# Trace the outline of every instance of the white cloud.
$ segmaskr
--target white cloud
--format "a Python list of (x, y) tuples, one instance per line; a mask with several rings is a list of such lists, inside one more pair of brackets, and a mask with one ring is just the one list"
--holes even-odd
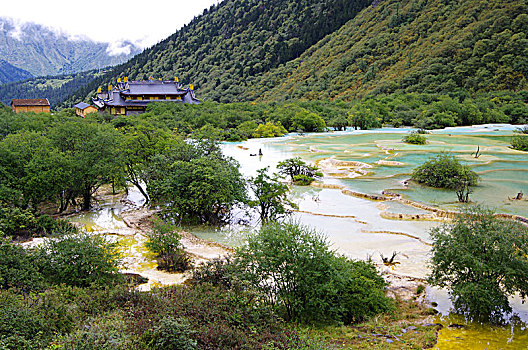
[(121, 42), (111, 42), (105, 51), (111, 56), (115, 56), (123, 54), (127, 55), (130, 54), (131, 50), (131, 45), (129, 44), (125, 44)]
[(87, 2), (76, 0), (17, 0), (3, 2), (1, 16), (11, 17), (19, 20), (33, 22), (57, 29), (74, 37), (85, 36), (97, 41), (115, 43), (127, 40), (145, 47), (155, 44), (173, 33), (215, 3), (219, 0), (153, 0), (149, 1), (139, 0)]

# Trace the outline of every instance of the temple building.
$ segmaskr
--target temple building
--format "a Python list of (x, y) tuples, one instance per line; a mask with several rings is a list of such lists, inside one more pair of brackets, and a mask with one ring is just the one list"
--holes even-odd
[(118, 78), (117, 86), (113, 87), (110, 85), (107, 92), (98, 91), (96, 97), (92, 99), (99, 112), (106, 111), (113, 115), (131, 115), (144, 113), (148, 104), (152, 102), (171, 102), (197, 104), (201, 102), (195, 97), (192, 84), (189, 88), (183, 88), (180, 86), (177, 78), (172, 81), (151, 80), (145, 81), (129, 81), (126, 77), (123, 82)]

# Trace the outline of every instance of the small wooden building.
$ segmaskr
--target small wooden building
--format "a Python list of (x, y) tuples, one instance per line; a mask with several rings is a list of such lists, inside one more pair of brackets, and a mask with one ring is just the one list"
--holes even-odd
[(46, 113), (50, 113), (50, 104), (47, 98), (41, 98), (37, 99), (12, 99), (11, 106), (12, 110), (16, 113), (23, 112)]
[(74, 106), (76, 109), (76, 115), (80, 116), (84, 118), (85, 118), (87, 114), (97, 112), (97, 108), (86, 103), (82, 102), (80, 102)]

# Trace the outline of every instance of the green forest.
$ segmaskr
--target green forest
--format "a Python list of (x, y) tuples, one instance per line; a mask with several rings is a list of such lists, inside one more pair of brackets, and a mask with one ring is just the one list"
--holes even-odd
[(249, 88), (250, 78), (298, 57), (307, 49), (345, 23), (370, 4), (367, 0), (346, 1), (342, 0), (307, 0), (297, 1), (275, 0), (271, 1), (253, 0), (230, 0), (211, 7), (180, 30), (163, 41), (133, 58), (128, 62), (118, 66), (110, 73), (98, 78), (67, 100), (64, 106), (71, 105), (73, 101), (84, 100), (99, 87), (105, 87), (120, 77), (128, 76), (132, 80), (144, 80), (152, 76), (156, 78), (169, 79), (178, 76), (181, 82), (192, 83), (199, 92), (199, 98), (221, 102), (242, 101), (241, 93)]
[(528, 60), (528, 5), (523, 1), (478, 1), (416, 0), (400, 1), (390, 0), (372, 4), (366, 1), (312, 1), (295, 2), (279, 1), (226, 1), (209, 9), (175, 34), (87, 85), (71, 96), (62, 106), (66, 107), (89, 97), (99, 87), (105, 88), (119, 77), (141, 80), (150, 77), (170, 79), (177, 75), (184, 82), (194, 84), (199, 98), (218, 102), (306, 100), (324, 99), (350, 101), (357, 98), (397, 92), (408, 92), (476, 94), (497, 91), (521, 91), (527, 89)]
[(515, 91), (526, 90), (528, 86), (528, 4), (524, 1), (448, 1), (444, 0), (424, 1), (390, 1), (382, 1), (377, 7), (365, 10), (338, 30), (316, 44), (298, 58), (257, 78), (244, 95), (245, 99), (271, 100), (294, 99), (342, 99), (347, 100), (386, 93), (403, 92), (448, 93), (460, 91), (472, 94), (490, 91)]
[(26, 80), (14, 82), (0, 85), (0, 102), (9, 105), (12, 99), (19, 98), (29, 99), (36, 98), (47, 98), (52, 108), (54, 108), (64, 100), (97, 77), (109, 70), (94, 70), (68, 75), (50, 76), (33, 78)]

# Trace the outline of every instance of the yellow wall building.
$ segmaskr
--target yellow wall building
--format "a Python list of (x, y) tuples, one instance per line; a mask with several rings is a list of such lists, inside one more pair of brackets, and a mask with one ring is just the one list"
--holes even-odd
[(82, 102), (80, 103), (79, 103), (74, 106), (76, 109), (76, 115), (80, 116), (84, 118), (85, 118), (87, 114), (97, 112), (97, 108), (86, 103)]
[(39, 99), (12, 99), (11, 106), (12, 110), (16, 113), (24, 112), (45, 113), (50, 113), (50, 104), (46, 97)]

